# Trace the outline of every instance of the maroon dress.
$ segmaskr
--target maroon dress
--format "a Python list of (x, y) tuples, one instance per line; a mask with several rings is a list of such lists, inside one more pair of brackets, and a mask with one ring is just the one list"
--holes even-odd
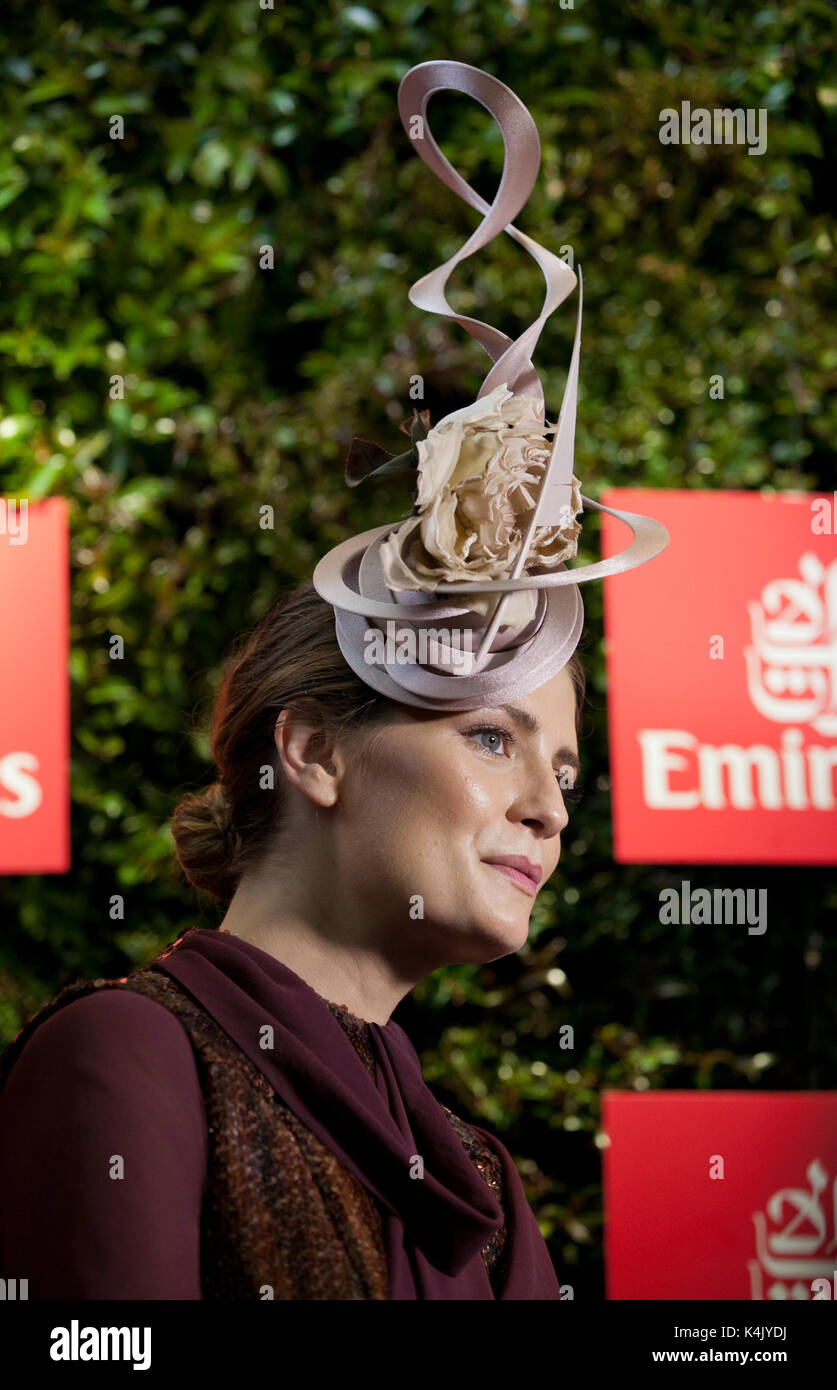
[[(29, 1279), (29, 1298), (138, 1299), (260, 1298), (560, 1298), (558, 1283), (511, 1157), (499, 1141), (440, 1106), (422, 1080), (418, 1057), (398, 1024), (372, 1025), (321, 997), (277, 959), (236, 937), (194, 928), (133, 977), (68, 986), (69, 1002), (57, 998), (23, 1030), (0, 1064), (0, 1277)], [(421, 1182), (407, 1180), (418, 1153), (427, 1167)], [(264, 1019), (277, 1037), (264, 1051)]]

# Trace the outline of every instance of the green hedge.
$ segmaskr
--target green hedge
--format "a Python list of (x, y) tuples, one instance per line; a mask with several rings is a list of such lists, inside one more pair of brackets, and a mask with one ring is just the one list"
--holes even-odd
[[(66, 496), (72, 511), (72, 873), (7, 879), (0, 956), (0, 1038), (6, 1039), (69, 978), (127, 973), (193, 923), (214, 924), (219, 914), (185, 887), (174, 868), (168, 819), (179, 794), (209, 780), (205, 717), (227, 645), (341, 538), (402, 514), (404, 488), (394, 479), (349, 493), (342, 479), (347, 445), (357, 433), (397, 450), (411, 374), (424, 376), (432, 420), (473, 399), (491, 362), (463, 330), (412, 307), (406, 290), (471, 235), (477, 215), (439, 183), (411, 149), (396, 111), (397, 82), (415, 62), (449, 56), (495, 72), (530, 106), (543, 140), (542, 176), (517, 225), (552, 249), (569, 243), (585, 270), (585, 316), (576, 471), (593, 497), (605, 486), (833, 489), (837, 420), (834, 251), (837, 13), (823, 0), (767, 5), (535, 0), (456, 0), (444, 6), (399, 0), (367, 5), (216, 0), (196, 8), (121, 0), (74, 4), (6, 2), (2, 48), (4, 103), (0, 157), (1, 490), (13, 496)], [(828, 871), (739, 868), (701, 872), (701, 883), (769, 886), (773, 929), (762, 938), (658, 923), (658, 891), (682, 878), (679, 867), (614, 867), (611, 851), (601, 593), (590, 586), (583, 654), (592, 694), (583, 749), (587, 789), (552, 885), (541, 894), (527, 949), (486, 967), (453, 967), (430, 976), (398, 1009), (441, 1099), (500, 1134), (516, 1156), (560, 1273), (579, 1296), (601, 1296), (600, 1088), (833, 1086), (835, 1072), (835, 944), (824, 923), (837, 898)], [(544, 284), (535, 262), (505, 236), (456, 271), (448, 293), (454, 306), (516, 334), (540, 311)], [(431, 128), (456, 168), (491, 202), (503, 164), (499, 129), (477, 103), (448, 92), (431, 102)], [(737, 146), (662, 146), (658, 112), (683, 101), (767, 109), (769, 146), (756, 158)], [(574, 301), (552, 317), (535, 354), (551, 412), (560, 401), (574, 327)], [(568, 1021), (575, 1028), (575, 1051), (558, 1050), (554, 1031)], [(107, 650), (111, 633), (125, 637), (126, 660), (116, 669)], [(597, 522), (587, 517), (584, 557), (598, 554)], [(111, 894), (125, 895), (125, 921), (109, 920)], [(725, 375), (725, 400), (709, 399), (707, 381)], [(275, 507), (275, 531), (258, 527), (263, 505)], [(275, 248), (274, 269), (259, 269), (259, 247)], [(113, 374), (125, 377), (125, 399), (110, 399)], [(111, 139), (114, 115), (124, 117), (124, 139)]]

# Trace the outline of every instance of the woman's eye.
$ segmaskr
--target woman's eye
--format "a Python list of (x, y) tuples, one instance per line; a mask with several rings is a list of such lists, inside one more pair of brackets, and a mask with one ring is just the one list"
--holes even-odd
[(471, 737), (487, 740), (481, 744), (487, 751), (498, 754), (503, 754), (505, 743), (510, 741), (509, 737), (503, 730), (487, 727), (469, 731)]

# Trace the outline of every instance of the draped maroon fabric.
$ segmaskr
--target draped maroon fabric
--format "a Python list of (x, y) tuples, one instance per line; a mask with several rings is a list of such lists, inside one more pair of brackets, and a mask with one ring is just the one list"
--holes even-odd
[[(507, 1233), (507, 1268), (500, 1298), (517, 1300), (561, 1298), (552, 1263), (511, 1156), (496, 1137), (473, 1125), (497, 1153), (503, 1165), (507, 1200), (504, 1214), (469, 1158), (421, 1074), (419, 1057), (403, 1029), (394, 1021), (368, 1024), (376, 1053), (377, 1083), (372, 1078), (323, 998), (287, 966), (253, 944), (213, 930), (195, 928), (186, 932), (153, 964), (171, 975), (201, 1004), (263, 1074), (278, 1095), (382, 1204), (392, 1299), (491, 1299), (495, 1297), (480, 1251), (505, 1218)], [(416, 1155), (423, 1160), (424, 1177), (413, 1177)], [(273, 1030), (272, 1047), (263, 1046), (266, 1024)]]

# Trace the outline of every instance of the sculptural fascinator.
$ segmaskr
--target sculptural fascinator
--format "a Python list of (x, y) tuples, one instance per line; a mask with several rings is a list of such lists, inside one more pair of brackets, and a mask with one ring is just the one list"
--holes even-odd
[[(318, 593), (334, 607), (337, 641), (348, 664), (370, 687), (396, 701), (432, 710), (452, 711), (499, 705), (541, 686), (567, 664), (581, 637), (584, 612), (578, 585), (634, 568), (658, 555), (670, 541), (661, 523), (639, 514), (608, 508), (582, 495), (573, 467), (580, 349), (583, 280), (567, 263), (515, 228), (513, 222), (532, 192), (540, 164), (540, 139), (529, 110), (509, 88), (492, 75), (460, 61), (434, 60), (415, 65), (402, 79), (397, 96), (401, 120), (414, 148), (437, 177), (484, 215), (482, 223), (450, 259), (415, 282), (408, 293), (413, 305), (457, 321), (481, 344), (493, 361), (476, 400), (431, 425), (428, 411), (418, 410), (401, 427), (411, 447), (397, 456), (363, 440), (353, 439), (345, 469), (349, 487), (377, 474), (405, 471), (413, 486), (413, 510), (405, 519), (366, 531), (333, 548), (316, 566), (312, 581)], [(544, 274), (546, 293), (540, 314), (516, 341), (484, 322), (453, 312), (443, 291), (453, 269), (504, 230), (535, 259)], [(491, 207), (456, 173), (430, 134), (426, 113), (429, 97), (448, 88), (474, 97), (498, 120), (504, 140), (504, 166), (499, 188)], [(547, 319), (578, 285), (578, 303), (574, 346), (557, 424), (546, 419), (543, 388), (530, 358)], [(565, 561), (575, 557), (583, 507), (607, 512), (627, 524), (635, 537), (625, 550), (607, 560), (568, 569)]]

